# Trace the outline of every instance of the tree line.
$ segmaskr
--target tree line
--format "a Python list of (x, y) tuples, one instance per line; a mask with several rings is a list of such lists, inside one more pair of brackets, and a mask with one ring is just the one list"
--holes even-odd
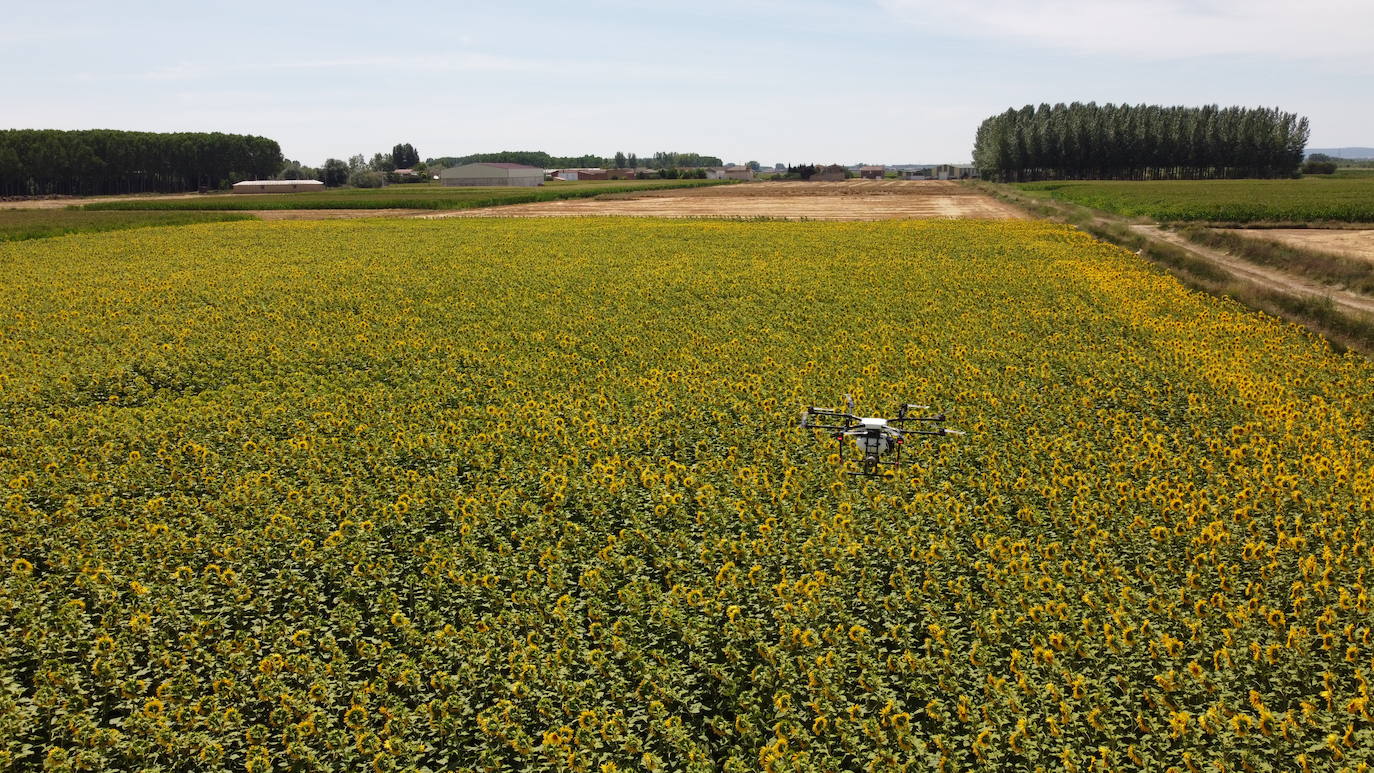
[(456, 157), (443, 157), (427, 160), (426, 164), (447, 167), (459, 166), (472, 163), (516, 163), (546, 169), (571, 168), (624, 168), (677, 169), (687, 167), (703, 167), (724, 166), (720, 158), (696, 153), (658, 152), (651, 157), (639, 158), (636, 154), (619, 152), (610, 157), (591, 155), (562, 157), (554, 156), (542, 151), (504, 151), (493, 153), (479, 153)]
[(1162, 179), (1269, 178), (1293, 176), (1301, 163), (1309, 132), (1308, 119), (1275, 108), (1203, 107), (1098, 104), (1085, 103), (1027, 106), (990, 117), (978, 127), (972, 160), (983, 178), (1004, 181), (1022, 181), (1068, 179)]
[(282, 168), (283, 158), (278, 142), (259, 136), (218, 133), (162, 133), (110, 130), (40, 130), (14, 129), (0, 131), (0, 195), (97, 195), (148, 192), (179, 192), (219, 188), (239, 180), (272, 177)]

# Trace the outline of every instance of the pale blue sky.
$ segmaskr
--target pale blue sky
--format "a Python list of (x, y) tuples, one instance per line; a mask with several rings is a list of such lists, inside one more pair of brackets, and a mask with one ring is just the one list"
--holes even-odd
[(15, 2), (0, 4), (0, 127), (214, 130), (259, 134), (279, 140), (286, 156), (311, 164), (411, 141), (424, 157), (510, 149), (542, 149), (554, 154), (692, 151), (723, 156), (726, 161), (907, 163), (969, 160), (974, 131), (984, 116), (1029, 103), (1071, 101), (1276, 105), (1312, 119), (1312, 147), (1374, 144), (1374, 0), (871, 0), (760, 0), (375, 3), (350, 2)]

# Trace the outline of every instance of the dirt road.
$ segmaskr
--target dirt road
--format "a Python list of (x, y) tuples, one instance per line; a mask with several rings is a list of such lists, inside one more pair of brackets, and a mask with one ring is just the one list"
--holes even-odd
[(97, 197), (61, 197), (45, 199), (31, 199), (11, 201), (0, 201), (0, 209), (63, 209), (67, 207), (115, 201), (176, 199), (191, 198), (205, 199), (214, 196), (229, 196), (235, 194), (211, 194), (185, 193), (181, 194), (101, 196)]
[(1224, 229), (1243, 237), (1265, 239), (1281, 242), (1294, 247), (1332, 253), (1374, 262), (1374, 229)]
[(1225, 252), (1196, 244), (1175, 233), (1153, 225), (1132, 225), (1131, 228), (1153, 239), (1171, 244), (1201, 256), (1223, 267), (1226, 271), (1259, 287), (1293, 295), (1304, 295), (1330, 299), (1331, 303), (1343, 311), (1366, 315), (1374, 315), (1374, 298), (1351, 292), (1299, 278), (1285, 272), (1261, 266), (1233, 256)]
[(463, 210), (420, 215), (426, 218), (472, 217), (538, 217), (603, 216), (765, 218), (829, 220), (870, 220), (928, 218), (1024, 219), (1024, 213), (971, 188), (949, 181), (886, 181), (852, 180), (841, 182), (765, 182), (726, 186), (610, 195), (596, 198), (558, 201)]

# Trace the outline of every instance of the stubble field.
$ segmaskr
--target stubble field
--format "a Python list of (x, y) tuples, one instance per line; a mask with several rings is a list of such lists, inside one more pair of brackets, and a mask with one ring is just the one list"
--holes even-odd
[(946, 218), (1023, 219), (1023, 212), (972, 188), (948, 181), (851, 180), (838, 182), (768, 182), (697, 189), (627, 193), (587, 199), (493, 207), (432, 215), (426, 217), (540, 217), (607, 216), (793, 219), (849, 221)]
[[(1369, 362), (1232, 303), (1188, 292), (1132, 255), (1064, 227), (1027, 222), (746, 223), (599, 218), (220, 223), (0, 245), (0, 497), (0, 769), (327, 770), (1150, 770), (1356, 770), (1374, 747), (1368, 688), (1374, 662), (1369, 591), (1374, 470)], [(873, 414), (907, 401), (933, 404), (969, 435), (916, 446), (913, 464), (888, 481), (864, 482), (843, 475), (829, 441), (794, 426), (801, 404), (834, 404), (846, 391)]]

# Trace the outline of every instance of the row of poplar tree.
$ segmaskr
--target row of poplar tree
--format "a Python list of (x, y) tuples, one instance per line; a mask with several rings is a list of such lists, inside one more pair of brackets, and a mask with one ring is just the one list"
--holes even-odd
[(1066, 179), (1162, 179), (1271, 178), (1295, 175), (1301, 163), (1309, 132), (1308, 119), (1275, 108), (1203, 107), (1098, 104), (1089, 102), (1011, 109), (985, 120), (977, 131), (972, 162), (984, 178), (1003, 181), (1024, 181)]
[(111, 130), (0, 130), (0, 195), (88, 195), (145, 192), (177, 192), (219, 188), (236, 180), (268, 178), (278, 173), (284, 161), (278, 142), (259, 136), (218, 133), (160, 133)]

